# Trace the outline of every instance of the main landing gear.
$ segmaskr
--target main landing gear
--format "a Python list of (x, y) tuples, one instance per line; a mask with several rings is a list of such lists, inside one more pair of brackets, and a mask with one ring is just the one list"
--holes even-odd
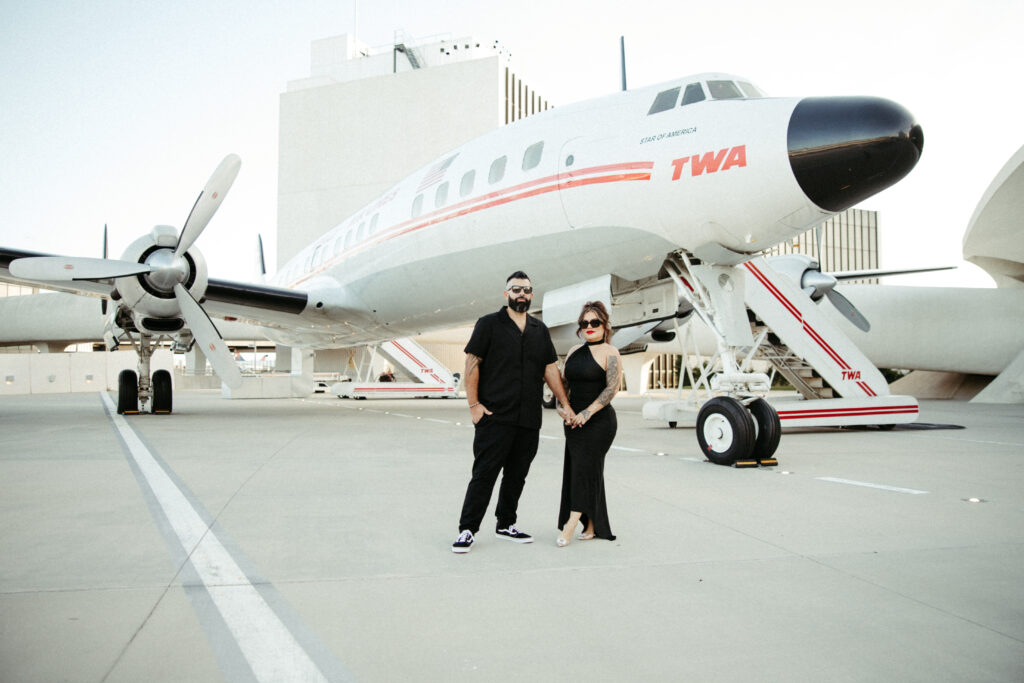
[(773, 456), (779, 444), (781, 433), (781, 424), (777, 413), (764, 399), (758, 398), (746, 404), (735, 398), (720, 396), (707, 401), (699, 412), (696, 427), (698, 442), (702, 451), (709, 460), (715, 464), (739, 467), (773, 466), (779, 464)]
[(143, 335), (135, 346), (139, 359), (138, 373), (128, 368), (119, 372), (117, 414), (140, 414), (140, 403), (144, 412), (148, 403), (151, 414), (171, 414), (173, 400), (171, 375), (167, 370), (161, 369), (150, 374), (150, 360), (155, 347), (152, 336)]
[(705, 252), (720, 265), (707, 265), (687, 252), (674, 252), (664, 263), (665, 272), (675, 281), (679, 295), (691, 303), (695, 312), (714, 334), (718, 343), (718, 352), (703, 369), (698, 383), (715, 396), (704, 403), (698, 414), (696, 429), (699, 448), (712, 463), (739, 467), (773, 466), (779, 464), (774, 456), (780, 442), (781, 424), (777, 412), (762, 398), (770, 389), (771, 383), (766, 374), (751, 371), (752, 350), (755, 346), (744, 301), (745, 277), (743, 270), (735, 266), (747, 258), (716, 245), (706, 245)]

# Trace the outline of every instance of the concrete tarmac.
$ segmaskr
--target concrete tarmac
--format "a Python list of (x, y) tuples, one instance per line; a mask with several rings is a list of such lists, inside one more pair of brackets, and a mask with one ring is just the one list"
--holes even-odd
[(555, 545), (563, 446), (559, 421), (547, 411), (540, 448), (520, 503), (519, 526), (537, 538), (526, 546), (494, 538), (492, 509), (469, 555), (450, 553), (471, 464), (472, 429), (464, 401), (343, 401), (327, 395), (303, 400), (224, 401), (217, 392), (178, 392), (173, 416), (116, 416), (101, 394), (0, 397), (0, 681), (242, 681), (263, 680), (460, 681), (1024, 681), (1024, 407), (923, 401), (920, 421), (966, 429), (831, 430), (784, 432), (777, 468), (739, 470), (707, 464), (697, 451), (695, 432), (641, 420), (642, 398), (617, 397), (619, 432), (605, 472), (611, 526), (619, 538)]

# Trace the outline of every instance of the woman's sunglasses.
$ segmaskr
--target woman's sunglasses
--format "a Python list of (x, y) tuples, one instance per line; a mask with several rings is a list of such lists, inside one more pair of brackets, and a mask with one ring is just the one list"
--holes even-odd
[(603, 322), (598, 319), (593, 319), (589, 320), (582, 320), (579, 324), (581, 329), (589, 327), (592, 328), (598, 328), (603, 326)]

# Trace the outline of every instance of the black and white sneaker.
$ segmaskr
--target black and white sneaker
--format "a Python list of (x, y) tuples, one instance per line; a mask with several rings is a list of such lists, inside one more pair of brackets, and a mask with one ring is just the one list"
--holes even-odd
[(456, 541), (452, 544), (452, 552), (463, 554), (469, 552), (474, 541), (474, 537), (472, 532), (468, 530), (464, 530), (460, 534)]
[(532, 536), (516, 528), (515, 524), (508, 527), (496, 530), (496, 537), (519, 543), (530, 543), (534, 540)]

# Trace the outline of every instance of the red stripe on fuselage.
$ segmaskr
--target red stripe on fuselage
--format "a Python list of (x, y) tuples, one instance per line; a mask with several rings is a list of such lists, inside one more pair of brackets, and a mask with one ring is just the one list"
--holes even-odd
[[(654, 162), (629, 162), (592, 167), (569, 172), (563, 172), (486, 194), (394, 225), (381, 235), (368, 239), (336, 255), (325, 263), (288, 286), (293, 288), (328, 269), (340, 260), (366, 248), (427, 227), (470, 214), (554, 191), (604, 183), (650, 180)], [(609, 173), (613, 174), (593, 177), (582, 177)]]

